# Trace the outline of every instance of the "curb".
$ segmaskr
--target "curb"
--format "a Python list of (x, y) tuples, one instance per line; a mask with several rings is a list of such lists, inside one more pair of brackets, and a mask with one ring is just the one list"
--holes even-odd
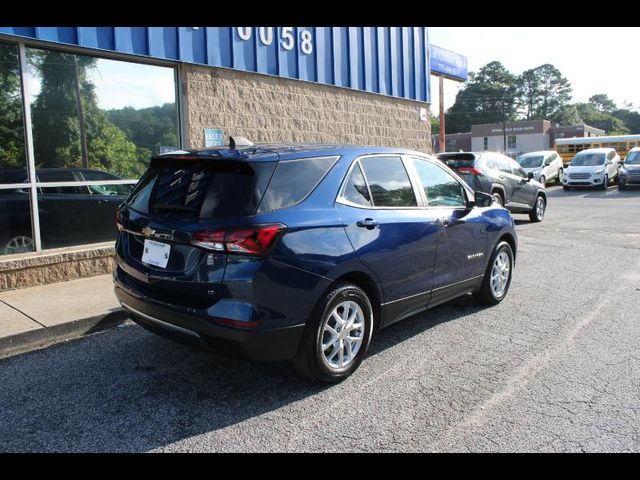
[(68, 340), (74, 339), (116, 326), (130, 318), (130, 314), (120, 307), (104, 313), (90, 317), (49, 327), (29, 331), (18, 334), (0, 338), (0, 359), (28, 352)]

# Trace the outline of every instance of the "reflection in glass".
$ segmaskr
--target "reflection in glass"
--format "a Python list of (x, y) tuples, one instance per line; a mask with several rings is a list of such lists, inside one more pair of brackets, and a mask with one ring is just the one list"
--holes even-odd
[(29, 86), (36, 170), (38, 182), (78, 182), (78, 185), (54, 185), (38, 188), (38, 205), (43, 249), (115, 240), (115, 210), (131, 192), (133, 185), (82, 185), (88, 181), (119, 181), (124, 179), (137, 180), (146, 169), (151, 156), (160, 152), (161, 147), (178, 148), (178, 138), (174, 69), (105, 59), (79, 54), (35, 48), (26, 48), (28, 69), (25, 75)]
[(136, 179), (144, 172), (152, 154), (159, 153), (161, 146), (178, 146), (174, 70), (166, 67), (151, 66), (42, 49), (27, 48), (28, 68), (36, 166), (40, 168), (81, 167), (113, 173), (121, 178)]
[(20, 183), (27, 177), (26, 170), (26, 162), (23, 121), (23, 111), (17, 46), (0, 42), (0, 183)]
[(30, 193), (28, 188), (22, 188), (20, 189), (0, 189), (0, 255), (22, 253), (29, 252), (34, 250), (34, 245), (31, 225), (30, 204)]

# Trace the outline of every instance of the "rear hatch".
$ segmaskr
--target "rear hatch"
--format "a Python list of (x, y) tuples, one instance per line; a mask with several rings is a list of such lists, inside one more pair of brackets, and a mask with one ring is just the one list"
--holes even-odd
[[(124, 263), (119, 262), (124, 271), (139, 281), (161, 288), (169, 283), (171, 292), (175, 292), (183, 284), (186, 295), (199, 297), (207, 291), (207, 283), (222, 281), (229, 250), (241, 253), (256, 254), (269, 238), (257, 237), (256, 232), (235, 228), (247, 224), (247, 217), (255, 214), (278, 161), (243, 161), (224, 158), (193, 156), (156, 157), (118, 215), (117, 221), (119, 232), (116, 248)], [(193, 305), (193, 299), (180, 301)], [(271, 239), (279, 232), (270, 231)]]
[(479, 168), (478, 163), (479, 158), (475, 154), (467, 152), (461, 152), (457, 153), (446, 153), (440, 154), (436, 157), (453, 170), (474, 190), (481, 190), (481, 179), (485, 176), (481, 169)]

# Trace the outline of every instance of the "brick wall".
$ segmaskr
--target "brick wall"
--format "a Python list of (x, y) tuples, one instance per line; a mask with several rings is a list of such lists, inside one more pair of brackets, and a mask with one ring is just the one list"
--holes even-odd
[(223, 128), (225, 137), (233, 134), (243, 136), (255, 142), (321, 142), (403, 147), (431, 153), (430, 122), (419, 121), (419, 110), (429, 104), (313, 83), (223, 69), (185, 65), (180, 69), (185, 99), (183, 103), (186, 147), (204, 148), (204, 128)]

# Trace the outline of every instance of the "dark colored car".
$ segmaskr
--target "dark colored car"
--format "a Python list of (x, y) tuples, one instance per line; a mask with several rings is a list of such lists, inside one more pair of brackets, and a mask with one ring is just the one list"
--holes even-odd
[(505, 207), (512, 213), (528, 213), (532, 222), (539, 222), (543, 219), (547, 205), (547, 198), (545, 186), (535, 180), (533, 174), (527, 174), (518, 162), (507, 156), (496, 152), (453, 152), (438, 154), (437, 158), (454, 170), (476, 191), (481, 191), (492, 195), (495, 202)]
[[(78, 243), (106, 241), (114, 238), (113, 223), (118, 205), (124, 201), (131, 192), (133, 185), (90, 185), (42, 186), (38, 187), (38, 205), (42, 243), (45, 248), (52, 248)], [(0, 191), (0, 249), (6, 254), (29, 252), (34, 249), (30, 211), (29, 188), (18, 188)], [(91, 181), (111, 181), (122, 180), (118, 176), (102, 171), (80, 168), (50, 168), (36, 170), (36, 181), (53, 183)], [(5, 170), (0, 173), (0, 180), (3, 184), (14, 183), (28, 183), (26, 170)]]
[(618, 185), (618, 189), (622, 191), (632, 186), (640, 186), (640, 147), (636, 147), (629, 151), (619, 170)]
[(116, 296), (135, 321), (157, 334), (227, 354), (239, 354), (254, 360), (290, 360), (305, 377), (323, 382), (337, 382), (354, 372), (364, 356), (375, 331), (407, 317), (472, 291), (480, 301), (492, 304), (500, 302), (509, 290), (516, 251), (516, 234), (510, 212), (493, 204), (490, 195), (474, 192), (444, 164), (421, 153), (394, 148), (312, 145), (264, 145), (233, 149), (223, 148), (155, 156), (143, 177), (119, 212), (114, 279)]

